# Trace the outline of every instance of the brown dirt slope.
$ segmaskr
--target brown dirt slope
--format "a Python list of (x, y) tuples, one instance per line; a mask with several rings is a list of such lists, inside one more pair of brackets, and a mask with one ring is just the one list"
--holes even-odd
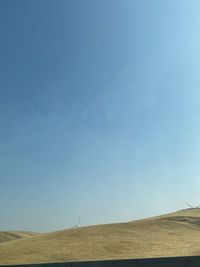
[(168, 256), (200, 255), (200, 209), (188, 209), (166, 215), (125, 223), (92, 226), (66, 230), (44, 234), (33, 237), (6, 242), (0, 244), (0, 264), (15, 264), (28, 263), (51, 262), (74, 261), (109, 259), (119, 259), (138, 258)]

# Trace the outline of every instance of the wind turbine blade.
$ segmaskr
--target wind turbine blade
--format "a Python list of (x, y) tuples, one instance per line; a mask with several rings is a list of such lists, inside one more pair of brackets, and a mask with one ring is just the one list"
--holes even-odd
[(76, 225), (80, 226), (80, 222), (81, 218), (79, 215), (78, 224)]
[(185, 203), (188, 207), (193, 208), (194, 208), (194, 207), (187, 203)]

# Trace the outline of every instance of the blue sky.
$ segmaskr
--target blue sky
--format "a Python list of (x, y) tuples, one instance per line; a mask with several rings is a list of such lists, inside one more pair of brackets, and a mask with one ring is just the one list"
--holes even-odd
[(174, 1), (92, 0), (81, 1), (43, 0), (0, 0), (0, 190), (0, 230), (19, 230), (50, 231), (70, 227), (76, 224), (80, 214), (82, 225), (127, 221), (185, 208), (184, 202), (199, 205), (200, 177), (200, 104), (200, 32), (199, 1)]

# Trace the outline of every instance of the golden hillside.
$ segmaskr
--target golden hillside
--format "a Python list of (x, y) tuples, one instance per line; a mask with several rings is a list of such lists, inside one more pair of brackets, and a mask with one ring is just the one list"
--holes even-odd
[(52, 262), (106, 259), (120, 259), (137, 258), (167, 256), (196, 255), (200, 254), (200, 209), (187, 209), (162, 216), (125, 223), (111, 224), (76, 228), (44, 234), (32, 237), (5, 242), (0, 244), (0, 264)]
[(24, 238), (32, 237), (37, 235), (37, 233), (30, 232), (24, 231), (14, 231), (10, 232), (12, 231), (7, 232), (3, 231), (0, 231), (0, 243), (16, 240)]

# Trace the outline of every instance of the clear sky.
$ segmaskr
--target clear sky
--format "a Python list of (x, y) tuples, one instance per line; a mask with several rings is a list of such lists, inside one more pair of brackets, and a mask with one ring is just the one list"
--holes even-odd
[(194, 205), (200, 204), (200, 28), (200, 1), (170, 0), (166, 1), (146, 0), (84, 0), (0, 0), (0, 230), (17, 230), (50, 231), (67, 228), (76, 224), (81, 215), (81, 225), (86, 225), (127, 221), (185, 208), (184, 201)]

